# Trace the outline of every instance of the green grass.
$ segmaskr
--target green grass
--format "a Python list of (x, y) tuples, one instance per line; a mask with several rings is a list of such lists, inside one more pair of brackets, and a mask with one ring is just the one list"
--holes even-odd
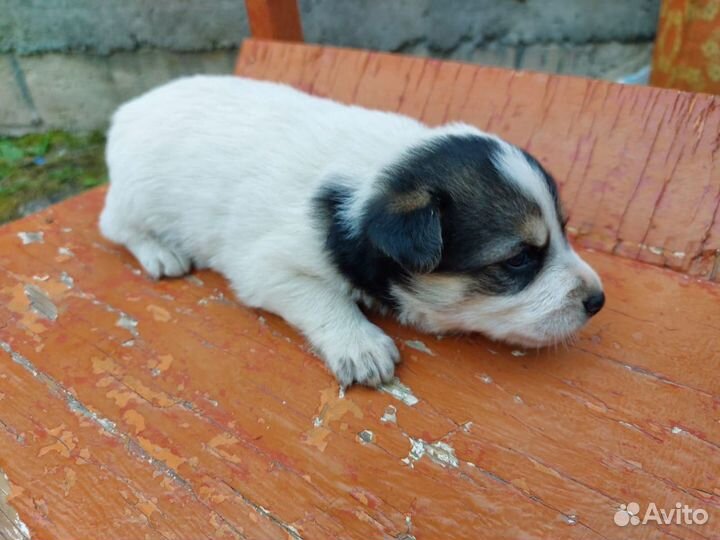
[(107, 176), (104, 161), (104, 135), (97, 133), (80, 135), (57, 131), (14, 138), (0, 137), (0, 223), (15, 219), (71, 195), (106, 182)]

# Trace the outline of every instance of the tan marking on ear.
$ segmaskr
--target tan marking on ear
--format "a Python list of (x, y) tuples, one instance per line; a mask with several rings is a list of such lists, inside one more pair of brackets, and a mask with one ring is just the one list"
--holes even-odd
[(394, 194), (391, 198), (389, 209), (395, 213), (407, 213), (426, 207), (431, 201), (431, 196), (427, 191), (421, 190), (406, 193)]
[(535, 215), (530, 215), (525, 219), (521, 225), (521, 234), (525, 242), (530, 245), (540, 247), (545, 245), (548, 239), (549, 234), (547, 225), (542, 217)]

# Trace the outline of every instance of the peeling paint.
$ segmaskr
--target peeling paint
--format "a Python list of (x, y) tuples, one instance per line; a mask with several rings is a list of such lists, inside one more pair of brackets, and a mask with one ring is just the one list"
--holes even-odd
[(406, 528), (406, 532), (399, 534), (401, 535), (395, 536), (396, 540), (416, 540), (416, 537), (412, 533), (412, 529), (413, 527), (411, 515), (406, 515), (405, 518)]
[(385, 410), (383, 415), (380, 419), (381, 422), (386, 423), (390, 423), (397, 424), (397, 409), (393, 405), (389, 405)]
[(201, 279), (194, 275), (189, 275), (185, 277), (186, 281), (192, 284), (200, 287), (204, 286), (204, 282)]
[(492, 377), (486, 374), (483, 374), (479, 377), (482, 382), (486, 384), (491, 384), (494, 382), (493, 381)]
[(73, 412), (91, 420), (102, 427), (106, 431), (112, 434), (116, 434), (116, 427), (115, 423), (105, 418), (90, 410), (77, 400), (77, 399), (71, 392), (60, 385), (56, 380), (49, 376), (39, 372), (32, 362), (19, 353), (14, 350), (9, 343), (0, 340), (0, 349), (8, 353), (13, 361), (24, 368), (34, 376), (43, 381), (45, 384), (64, 398), (69, 409)]
[(578, 524), (577, 523), (577, 516), (573, 514), (568, 514), (570, 515), (564, 515), (564, 518), (567, 524), (572, 525)]
[(328, 444), (328, 439), (332, 432), (329, 427), (335, 422), (340, 422), (346, 414), (352, 414), (355, 418), (359, 419), (363, 417), (363, 413), (359, 406), (351, 399), (344, 399), (336, 395), (334, 386), (320, 391), (320, 403), (315, 416), (312, 421), (313, 426), (307, 431), (302, 434), (302, 443), (315, 447), (323, 453)]
[(526, 355), (526, 352), (524, 351), (518, 350), (514, 350), (510, 353), (514, 356), (517, 357), (521, 357)]
[(9, 480), (6, 474), (0, 470), (0, 537), (7, 540), (29, 540), (31, 537), (29, 529), (21, 519), (14, 508), (7, 503), (11, 493)]
[(197, 303), (198, 305), (205, 306), (212, 302), (216, 302), (222, 304), (229, 305), (233, 305), (233, 302), (229, 299), (221, 292), (217, 292), (206, 297), (200, 299)]
[(685, 431), (681, 428), (677, 426), (673, 426), (671, 430), (671, 433), (674, 434), (680, 434), (684, 432)]
[(60, 281), (67, 286), (68, 290), (74, 288), (74, 279), (66, 272), (62, 272), (60, 276)]
[(41, 231), (37, 232), (18, 232), (17, 235), (21, 240), (23, 245), (33, 244), (40, 243), (40, 244), (44, 243), (44, 233)]
[(48, 280), (50, 276), (47, 274), (43, 274), (45, 275), (35, 275), (33, 276), (33, 280), (41, 282), (44, 282)]
[(49, 298), (44, 291), (33, 285), (25, 285), (24, 289), (26, 297), (28, 298), (32, 310), (43, 317), (51, 321), (55, 321), (58, 316), (57, 308), (50, 298)]
[(146, 310), (150, 312), (154, 320), (160, 322), (167, 322), (171, 320), (171, 316), (169, 312), (165, 309), (159, 306), (151, 304), (146, 307)]
[(130, 332), (134, 337), (138, 337), (139, 334), (137, 329), (138, 321), (124, 312), (119, 312), (119, 317), (115, 325)]
[(448, 444), (442, 441), (432, 443), (428, 443), (421, 439), (414, 439), (410, 436), (411, 448), (407, 457), (401, 460), (412, 468), (417, 461), (426, 456), (436, 463), (444, 467), (459, 468), (459, 462), (452, 447)]
[(410, 388), (405, 385), (396, 377), (391, 382), (381, 385), (378, 389), (383, 392), (387, 393), (409, 406), (414, 406), (420, 401), (412, 392)]
[(429, 355), (431, 356), (435, 356), (434, 352), (424, 343), (418, 340), (405, 340), (405, 344), (409, 347)]
[(374, 440), (374, 434), (372, 431), (368, 430), (364, 430), (358, 433), (358, 438), (362, 443), (367, 444), (372, 443)]

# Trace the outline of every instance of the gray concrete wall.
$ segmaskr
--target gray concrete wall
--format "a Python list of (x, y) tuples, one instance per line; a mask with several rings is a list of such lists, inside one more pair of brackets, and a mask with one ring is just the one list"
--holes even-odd
[[(76, 130), (103, 129), (112, 110), (122, 101), (168, 79), (185, 74), (203, 72), (230, 73), (238, 44), (249, 33), (243, 0), (0, 0), (0, 135), (61, 127)], [(489, 64), (610, 78), (638, 69), (649, 61), (660, 0), (300, 0), (306, 41), (459, 59)]]

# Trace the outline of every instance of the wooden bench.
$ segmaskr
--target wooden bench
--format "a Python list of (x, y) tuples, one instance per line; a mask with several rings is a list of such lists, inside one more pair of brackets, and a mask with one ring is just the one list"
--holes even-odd
[[(185, 279), (150, 281), (127, 252), (101, 239), (95, 226), (105, 191), (101, 188), (0, 228), (0, 470), (0, 493), (4, 538), (33, 539), (357, 538), (436, 539), (551, 538), (720, 538), (720, 101), (718, 97), (395, 55), (251, 38), (243, 43), (236, 74), (287, 83), (311, 93), (349, 103), (404, 113), (434, 125), (458, 119), (497, 133), (533, 152), (559, 178), (575, 245), (603, 277), (609, 303), (568, 350), (521, 351), (475, 336), (443, 338), (420, 334), (379, 316), (374, 319), (396, 339), (403, 356), (398, 383), (382, 392), (353, 387), (344, 395), (298, 334), (277, 317), (238, 305), (220, 276), (203, 271)], [(615, 525), (614, 514), (630, 501), (671, 511), (677, 502), (709, 512), (706, 525)], [(264, 38), (299, 38), (299, 22), (283, 8), (295, 2), (249, 1), (253, 32)]]

